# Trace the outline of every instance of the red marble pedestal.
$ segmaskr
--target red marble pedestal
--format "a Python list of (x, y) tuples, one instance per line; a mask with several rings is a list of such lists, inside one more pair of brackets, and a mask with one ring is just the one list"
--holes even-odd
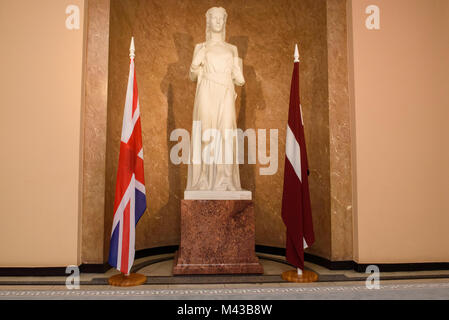
[(180, 248), (176, 255), (173, 270), (173, 275), (198, 274), (263, 274), (263, 268), (255, 254), (255, 223), (254, 204), (248, 200), (181, 200), (181, 237)]

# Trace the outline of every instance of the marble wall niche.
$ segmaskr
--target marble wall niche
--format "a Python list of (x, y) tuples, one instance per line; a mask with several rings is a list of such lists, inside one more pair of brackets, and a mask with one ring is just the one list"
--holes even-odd
[[(222, 6), (228, 11), (227, 41), (236, 45), (243, 60), (246, 85), (238, 89), (237, 110), (239, 129), (279, 129), (279, 168), (274, 176), (261, 176), (258, 171), (263, 165), (241, 165), (241, 186), (253, 192), (256, 215), (256, 244), (285, 248), (285, 229), (281, 217), (285, 140), (294, 44), (299, 43), (301, 59), (301, 95), (310, 167), (310, 187), (316, 242), (307, 252), (332, 259), (333, 228), (341, 228), (331, 221), (331, 157), (339, 156), (330, 147), (331, 139), (330, 130), (339, 127), (334, 120), (330, 128), (330, 114), (339, 113), (340, 102), (330, 103), (329, 90), (338, 90), (338, 85), (330, 86), (328, 81), (346, 81), (337, 77), (328, 77), (329, 65), (337, 72), (342, 72), (337, 66), (339, 61), (328, 58), (329, 39), (339, 41), (338, 45), (346, 46), (346, 40), (329, 31), (327, 21), (329, 14), (326, 0), (230, 0), (224, 1), (123, 0), (111, 2), (110, 25), (105, 190), (104, 244), (105, 260), (107, 256), (112, 218), (123, 109), (129, 66), (129, 45), (131, 36), (135, 36), (137, 77), (139, 92), (143, 134), (148, 210), (137, 226), (136, 249), (140, 249), (179, 244), (180, 228), (180, 203), (186, 183), (187, 165), (172, 165), (169, 156), (170, 150), (177, 142), (169, 142), (169, 134), (176, 128), (191, 130), (195, 84), (187, 78), (194, 45), (205, 40), (205, 13), (211, 6)], [(335, 207), (335, 215), (340, 215), (341, 207)], [(352, 234), (352, 228), (342, 231)], [(347, 242), (337, 240), (344, 247)], [(338, 25), (342, 19), (334, 19)], [(329, 107), (337, 109), (330, 113)], [(347, 223), (347, 214), (342, 222)], [(346, 252), (340, 256), (346, 259)]]
[(333, 261), (353, 260), (353, 204), (352, 189), (351, 136), (350, 124), (351, 112), (349, 98), (348, 59), (348, 39), (346, 5), (346, 1), (336, 0), (327, 0), (327, 33), (328, 55), (329, 126), (330, 144), (329, 153), (330, 165), (331, 227), (331, 254), (329, 259)]
[(87, 46), (85, 51), (86, 57), (83, 121), (83, 143), (82, 188), (81, 255), (82, 263), (91, 264), (103, 264), (105, 254), (104, 239), (110, 235), (110, 231), (104, 229), (105, 209), (105, 190), (106, 156), (107, 118), (108, 107), (107, 103), (108, 93), (108, 66), (109, 44), (109, 24), (110, 0), (89, 0), (87, 6)]

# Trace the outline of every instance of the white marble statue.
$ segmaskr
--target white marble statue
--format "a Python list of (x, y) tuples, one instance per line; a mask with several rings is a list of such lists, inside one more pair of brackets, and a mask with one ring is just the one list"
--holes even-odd
[(225, 42), (225, 35), (227, 14), (224, 8), (213, 7), (207, 11), (206, 41), (195, 46), (190, 72), (191, 81), (197, 81), (197, 86), (193, 114), (193, 122), (190, 157), (188, 172), (187, 191), (241, 191), (237, 153), (236, 120), (235, 101), (237, 96), (233, 85), (243, 86), (245, 82), (242, 70), (242, 61), (238, 56), (237, 47)]

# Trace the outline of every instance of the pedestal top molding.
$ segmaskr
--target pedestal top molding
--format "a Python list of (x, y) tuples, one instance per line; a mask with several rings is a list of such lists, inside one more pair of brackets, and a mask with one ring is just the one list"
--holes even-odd
[(184, 199), (187, 200), (252, 200), (252, 192), (247, 190), (231, 191), (200, 190), (196, 190), (192, 191), (184, 191)]

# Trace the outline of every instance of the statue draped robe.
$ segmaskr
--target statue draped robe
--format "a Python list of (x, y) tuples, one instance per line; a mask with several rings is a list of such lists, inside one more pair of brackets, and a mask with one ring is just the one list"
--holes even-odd
[[(245, 82), (242, 71), (242, 64), (238, 56), (237, 47), (221, 41), (218, 45), (212, 45), (206, 49), (203, 61), (198, 65), (192, 64), (190, 70), (190, 78), (197, 83), (193, 114), (193, 125), (191, 139), (191, 146), (189, 158), (187, 190), (205, 190), (224, 191), (241, 190), (237, 152), (238, 146), (235, 105), (236, 95), (234, 85), (243, 86)], [(196, 44), (194, 58), (198, 52), (206, 43)], [(217, 133), (211, 135), (211, 131)]]

